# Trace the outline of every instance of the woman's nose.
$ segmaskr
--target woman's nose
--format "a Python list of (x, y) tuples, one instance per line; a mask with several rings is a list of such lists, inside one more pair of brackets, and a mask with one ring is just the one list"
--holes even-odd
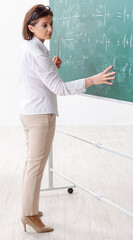
[(53, 31), (53, 29), (51, 25), (49, 25), (48, 31), (51, 32)]

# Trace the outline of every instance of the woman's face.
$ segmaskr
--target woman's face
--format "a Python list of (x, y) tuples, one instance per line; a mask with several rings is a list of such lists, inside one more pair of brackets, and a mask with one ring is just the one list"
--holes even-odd
[(35, 26), (29, 25), (28, 24), (29, 29), (33, 34), (36, 37), (43, 42), (46, 40), (52, 39), (51, 38), (53, 30), (52, 23), (53, 25), (52, 17), (53, 16), (49, 15), (48, 16), (40, 18), (39, 20), (38, 18), (38, 21)]

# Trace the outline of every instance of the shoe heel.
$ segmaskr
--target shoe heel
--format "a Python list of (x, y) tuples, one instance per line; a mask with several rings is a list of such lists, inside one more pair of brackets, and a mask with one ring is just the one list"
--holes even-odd
[(26, 232), (26, 222), (24, 218), (22, 216), (21, 221), (24, 227), (24, 231)]
[(23, 223), (24, 227), (24, 231), (26, 232), (26, 225), (27, 224)]
[(24, 230), (26, 233), (26, 224), (24, 224)]

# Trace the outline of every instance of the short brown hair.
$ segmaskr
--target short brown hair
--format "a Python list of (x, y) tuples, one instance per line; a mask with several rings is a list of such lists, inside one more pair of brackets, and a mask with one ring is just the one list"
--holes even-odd
[(22, 35), (25, 40), (31, 40), (33, 37), (33, 33), (29, 30), (28, 26), (29, 24), (33, 26), (35, 26), (37, 22), (37, 20), (41, 18), (49, 15), (53, 16), (53, 12), (51, 11), (50, 7), (45, 6), (41, 4), (39, 4), (34, 6), (26, 13), (23, 24)]

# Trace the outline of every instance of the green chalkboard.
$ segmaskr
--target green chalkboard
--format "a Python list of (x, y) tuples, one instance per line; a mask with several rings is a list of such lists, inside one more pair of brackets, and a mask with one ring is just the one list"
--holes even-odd
[(59, 55), (62, 60), (62, 66), (60, 70), (60, 75), (63, 81), (65, 82), (82, 78), (94, 75), (102, 71), (108, 66), (113, 65), (116, 72), (116, 78), (113, 86), (104, 85), (93, 86), (89, 87), (86, 93), (91, 95), (100, 96), (107, 98), (116, 99), (124, 101), (133, 102), (133, 0), (60, 0), (56, 1), (54, 0), (50, 0), (50, 6), (54, 14), (53, 20), (54, 22), (53, 26), (54, 26), (53, 34), (50, 45), (51, 55), (53, 58), (57, 53), (57, 38), (59, 34)]

